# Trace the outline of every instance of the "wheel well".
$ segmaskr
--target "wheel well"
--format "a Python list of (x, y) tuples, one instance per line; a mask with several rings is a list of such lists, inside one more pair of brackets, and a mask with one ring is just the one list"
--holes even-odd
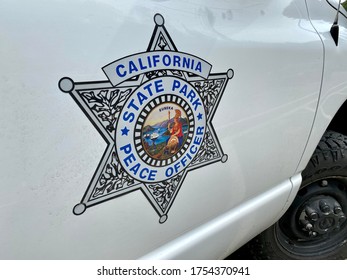
[(347, 135), (347, 128), (346, 124), (347, 118), (347, 99), (342, 106), (340, 108), (330, 123), (328, 127), (328, 129), (338, 132), (342, 134)]

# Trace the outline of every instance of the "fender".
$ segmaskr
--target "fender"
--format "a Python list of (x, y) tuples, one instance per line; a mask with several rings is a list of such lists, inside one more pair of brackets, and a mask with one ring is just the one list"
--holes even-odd
[[(315, 119), (305, 151), (296, 171), (299, 172), (305, 168), (313, 152), (322, 136), (337, 113), (347, 99), (347, 82), (345, 78), (347, 74), (347, 69), (345, 61), (341, 59), (341, 53), (347, 53), (347, 19), (345, 11), (341, 11), (341, 15), (339, 19), (340, 30), (338, 47), (330, 36), (326, 36), (327, 32), (329, 32), (329, 24), (320, 24), (320, 20), (333, 23), (336, 15), (336, 10), (326, 1), (306, 1), (308, 9), (310, 20), (315, 29), (319, 35), (324, 47), (324, 66), (322, 76), (322, 81), (319, 101), (317, 106)], [(322, 19), (318, 19), (318, 13), (321, 8), (321, 5), (324, 5), (327, 12)]]

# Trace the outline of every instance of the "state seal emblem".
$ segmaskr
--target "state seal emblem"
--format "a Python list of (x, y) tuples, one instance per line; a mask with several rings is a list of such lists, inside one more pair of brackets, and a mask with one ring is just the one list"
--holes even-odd
[(174, 43), (164, 25), (164, 17), (157, 13), (154, 17), (155, 27), (146, 52), (134, 54), (117, 60), (102, 68), (109, 81), (75, 82), (66, 76), (59, 81), (59, 88), (64, 92), (69, 93), (108, 144), (106, 150), (87, 189), (80, 202), (73, 207), (74, 215), (82, 215), (88, 208), (134, 191), (141, 190), (158, 214), (160, 223), (164, 223), (168, 218), (168, 214), (188, 172), (218, 161), (226, 162), (228, 158), (223, 152), (212, 124), (212, 120), (228, 82), (233, 76), (233, 70), (229, 69), (225, 73), (211, 74), (212, 65), (197, 56), (178, 51)]

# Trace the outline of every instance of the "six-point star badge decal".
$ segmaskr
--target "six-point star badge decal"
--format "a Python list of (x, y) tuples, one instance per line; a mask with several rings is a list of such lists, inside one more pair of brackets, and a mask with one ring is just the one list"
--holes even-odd
[(226, 73), (210, 74), (212, 66), (207, 62), (196, 56), (178, 51), (164, 25), (164, 19), (159, 13), (153, 17), (156, 25), (146, 52), (134, 54), (115, 61), (102, 68), (109, 81), (75, 82), (66, 76), (59, 81), (59, 87), (62, 91), (70, 94), (107, 143), (107, 148), (81, 201), (73, 209), (74, 215), (82, 215), (88, 208), (134, 191), (141, 190), (160, 217), (159, 222), (164, 223), (167, 219), (167, 215), (188, 172), (218, 161), (226, 162), (228, 158), (223, 152), (211, 122), (228, 82), (233, 76), (233, 70), (229, 69)]

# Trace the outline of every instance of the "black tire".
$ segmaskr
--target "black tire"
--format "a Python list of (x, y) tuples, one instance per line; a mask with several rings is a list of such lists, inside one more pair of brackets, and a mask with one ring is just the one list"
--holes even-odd
[(347, 137), (341, 134), (331, 131), (327, 131), (322, 138), (312, 157), (306, 168), (302, 173), (303, 179), (302, 185), (293, 203), (287, 211), (279, 221), (249, 242), (246, 246), (252, 257), (256, 259), (347, 259), (347, 223), (346, 219), (347, 211)]

